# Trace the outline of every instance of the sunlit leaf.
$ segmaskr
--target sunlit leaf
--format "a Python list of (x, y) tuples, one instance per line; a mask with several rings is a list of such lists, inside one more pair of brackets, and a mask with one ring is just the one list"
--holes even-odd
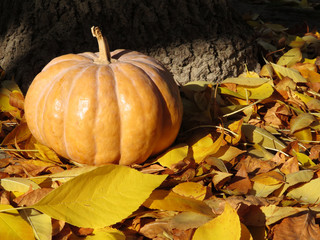
[(305, 128), (294, 132), (294, 136), (299, 140), (308, 141), (312, 141), (312, 137), (311, 128)]
[(87, 240), (125, 240), (126, 238), (124, 234), (120, 231), (114, 228), (109, 227), (105, 227), (105, 228), (96, 229), (94, 230), (92, 235), (89, 235), (84, 238)]
[(180, 145), (176, 145), (157, 158), (157, 162), (159, 162), (162, 166), (166, 167), (171, 168), (172, 165), (176, 164), (184, 159), (188, 154), (188, 149), (189, 149), (188, 145), (184, 144), (178, 144)]
[(252, 181), (261, 183), (262, 184), (270, 186), (272, 185), (276, 185), (280, 183), (284, 183), (284, 176), (280, 173), (276, 171), (271, 171), (269, 172), (259, 174), (250, 179), (252, 180)]
[(288, 174), (286, 176), (285, 184), (284, 184), (282, 189), (279, 195), (280, 197), (288, 188), (300, 183), (304, 183), (310, 181), (312, 178), (314, 174), (312, 170), (301, 170), (299, 171), (294, 173)]
[(254, 182), (252, 190), (252, 194), (253, 194), (257, 197), (266, 197), (268, 196), (275, 191), (280, 188), (283, 184), (284, 183), (281, 183), (273, 185), (266, 185), (262, 183), (258, 182)]
[(266, 220), (266, 225), (270, 225), (275, 223), (280, 220), (289, 216), (291, 216), (305, 210), (306, 209), (291, 207), (281, 207), (274, 205), (270, 205), (268, 206), (263, 206), (260, 208), (263, 213), (264, 213)]
[(279, 65), (289, 67), (289, 68), (296, 63), (301, 61), (302, 59), (302, 54), (300, 48), (293, 48), (280, 57), (277, 63)]
[(306, 167), (315, 166), (316, 164), (306, 155), (302, 153), (297, 152), (296, 155), (298, 160), (302, 165), (302, 167)]
[(107, 165), (95, 169), (89, 172), (80, 175), (72, 179), (50, 193), (32, 207), (56, 219), (65, 221), (75, 226), (86, 227), (99, 228), (112, 225), (124, 219), (140, 206), (143, 201), (145, 201), (153, 190), (161, 184), (167, 176), (165, 175), (159, 175), (143, 174), (129, 167), (117, 165)]
[(221, 215), (208, 222), (201, 226), (196, 230), (192, 239), (195, 240), (213, 239), (236, 240), (240, 240), (241, 236), (241, 226), (239, 217), (236, 211), (227, 203), (226, 203), (224, 211)]
[(8, 134), (6, 136), (2, 142), (1, 145), (8, 145), (12, 144), (19, 143), (26, 140), (31, 137), (31, 133), (28, 127), (26, 122), (22, 122), (22, 123), (18, 125)]
[(193, 156), (196, 163), (200, 163), (205, 158), (217, 152), (221, 146), (224, 134), (222, 132), (219, 137), (214, 141), (210, 133), (209, 135), (208, 135), (202, 138), (192, 145)]
[(61, 162), (57, 154), (51, 149), (46, 146), (43, 145), (39, 143), (34, 143), (35, 149), (39, 151), (36, 155), (39, 159), (50, 162), (57, 163), (61, 164)]
[(270, 79), (264, 78), (254, 77), (256, 78), (248, 77), (240, 77), (236, 78), (228, 78), (222, 81), (221, 84), (228, 83), (233, 83), (239, 85), (246, 86), (257, 87), (262, 85), (270, 81)]
[(3, 189), (4, 189), (7, 191), (14, 191), (23, 193), (27, 192), (30, 188), (31, 186), (33, 189), (37, 189), (40, 188), (36, 183), (26, 178), (11, 177), (9, 178), (4, 178), (0, 180), (0, 183)]
[(212, 210), (211, 209), (207, 204), (202, 201), (197, 200), (192, 198), (182, 196), (179, 194), (175, 193), (171, 191), (161, 190), (155, 190), (150, 196), (143, 204), (144, 206), (149, 208), (152, 209), (156, 209), (174, 211), (189, 211), (211, 216), (213, 216)]
[(290, 127), (291, 133), (293, 133), (298, 130), (300, 130), (304, 128), (308, 127), (315, 121), (316, 121), (315, 117), (311, 114), (307, 113), (301, 113), (303, 114), (299, 114), (297, 117), (293, 118), (292, 119), (290, 122)]
[(272, 63), (271, 64), (274, 69), (274, 71), (282, 76), (291, 78), (294, 82), (298, 83), (302, 83), (307, 82), (307, 80), (301, 76), (301, 75), (297, 70), (288, 68)]
[(305, 184), (299, 187), (294, 188), (288, 192), (287, 196), (297, 200), (298, 201), (302, 203), (311, 204), (316, 204), (320, 203), (320, 190), (319, 186), (320, 182), (320, 178), (316, 178)]
[(1, 240), (35, 240), (34, 236), (33, 231), (30, 225), (19, 215), (18, 211), (13, 208), (12, 206), (8, 205), (1, 205), (0, 203), (0, 210), (9, 209), (13, 209), (7, 212), (0, 212), (0, 232)]
[(193, 198), (197, 200), (204, 200), (204, 199), (206, 195), (207, 191), (206, 187), (198, 183), (192, 182), (184, 182), (179, 184), (172, 189), (172, 191), (180, 195), (187, 197)]
[(214, 217), (210, 216), (201, 214), (193, 212), (181, 212), (172, 218), (170, 222), (170, 226), (172, 226), (172, 228), (183, 230), (186, 230), (192, 228), (197, 228), (211, 220)]
[(32, 227), (35, 237), (40, 240), (51, 240), (52, 238), (52, 226), (51, 219), (48, 215), (41, 213), (34, 209), (23, 209), (25, 210), (21, 210), (21, 214), (24, 219), (27, 220)]

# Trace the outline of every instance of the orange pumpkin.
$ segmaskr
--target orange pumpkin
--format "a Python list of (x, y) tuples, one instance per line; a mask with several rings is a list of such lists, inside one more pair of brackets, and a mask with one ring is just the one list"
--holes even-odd
[(115, 163), (126, 165), (144, 162), (149, 156), (159, 153), (172, 144), (178, 133), (182, 118), (182, 105), (177, 85), (174, 81), (172, 76), (164, 66), (154, 59), (135, 51), (123, 50), (116, 50), (110, 53), (107, 42), (97, 27), (93, 27), (92, 32), (99, 42), (99, 53), (88, 52), (79, 54), (69, 54), (58, 57), (50, 61), (34, 79), (26, 95), (25, 104), (25, 117), (31, 132), (38, 141), (54, 150), (63, 157), (70, 159), (81, 164), (96, 165)]

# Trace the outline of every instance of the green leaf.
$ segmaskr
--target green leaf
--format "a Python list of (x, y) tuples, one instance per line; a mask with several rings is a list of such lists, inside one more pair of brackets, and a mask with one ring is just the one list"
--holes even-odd
[(31, 226), (19, 215), (18, 211), (14, 209), (11, 205), (1, 205), (0, 203), (0, 210), (7, 209), (11, 209), (12, 207), (12, 211), (4, 212), (0, 212), (0, 234), (1, 240), (35, 240), (34, 235)]
[(242, 127), (242, 131), (245, 137), (251, 142), (256, 144), (260, 144), (262, 146), (267, 149), (274, 149), (281, 150), (283, 149), (287, 146), (279, 140), (274, 136), (266, 130), (249, 124), (243, 124)]
[(295, 199), (301, 203), (310, 204), (319, 204), (320, 202), (320, 187), (319, 189), (320, 183), (320, 178), (316, 178), (307, 183), (300, 187), (292, 189), (287, 195), (287, 196), (292, 198)]
[(95, 169), (89, 172), (77, 176), (51, 192), (32, 207), (56, 219), (65, 221), (73, 225), (81, 227), (100, 228), (114, 224), (126, 218), (134, 211), (148, 198), (152, 191), (160, 185), (165, 179), (167, 175), (154, 175), (141, 173), (129, 167), (118, 165), (107, 165)]
[(27, 220), (30, 224), (32, 226), (35, 237), (39, 240), (51, 240), (52, 238), (52, 226), (51, 219), (48, 215), (41, 213), (34, 209), (24, 209), (20, 212), (22, 216), (22, 217)]
[(308, 81), (303, 77), (302, 76), (297, 70), (288, 68), (272, 63), (271, 64), (274, 70), (277, 74), (281, 74), (283, 76), (291, 78), (294, 82), (299, 83), (304, 83)]

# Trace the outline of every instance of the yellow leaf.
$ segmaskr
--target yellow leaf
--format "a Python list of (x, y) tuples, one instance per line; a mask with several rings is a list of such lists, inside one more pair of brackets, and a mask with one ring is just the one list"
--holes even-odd
[(306, 113), (301, 113), (296, 117), (291, 119), (290, 123), (290, 127), (291, 133), (293, 133), (297, 131), (305, 128), (310, 126), (316, 119), (312, 114)]
[(27, 192), (31, 186), (33, 190), (40, 188), (36, 183), (26, 178), (11, 177), (9, 178), (2, 178), (0, 181), (0, 185), (3, 186), (1, 187), (7, 191), (12, 191), (24, 193)]
[(268, 82), (270, 82), (270, 79), (266, 78), (259, 78), (259, 76), (255, 77), (242, 77), (232, 78), (228, 78), (222, 81), (221, 84), (228, 83), (232, 83), (243, 86), (253, 87), (257, 87), (262, 85)]
[(272, 185), (276, 185), (280, 183), (284, 183), (284, 176), (280, 173), (276, 171), (272, 171), (268, 172), (256, 175), (255, 177), (251, 178), (252, 181), (261, 183), (262, 184), (270, 186)]
[(214, 154), (212, 156), (221, 160), (226, 161), (230, 161), (242, 153), (246, 152), (235, 147), (227, 145), (224, 145)]
[(300, 170), (300, 171), (292, 173), (286, 175), (286, 180), (280, 193), (279, 196), (282, 196), (284, 193), (288, 188), (300, 183), (308, 182), (312, 179), (314, 174), (312, 170)]
[(261, 210), (264, 214), (266, 218), (266, 225), (270, 225), (282, 219), (293, 215), (306, 210), (302, 208), (286, 207), (279, 207), (275, 205), (270, 205), (268, 206), (263, 206), (260, 208)]
[(2, 145), (8, 145), (12, 144), (19, 143), (26, 140), (31, 137), (31, 133), (28, 127), (26, 122), (22, 122), (22, 123), (16, 126), (4, 139), (1, 144)]
[(309, 167), (316, 166), (316, 164), (306, 155), (302, 153), (297, 152), (295, 153), (296, 155), (298, 160), (302, 165), (304, 167)]
[(300, 48), (292, 48), (282, 56), (279, 59), (277, 63), (278, 65), (285, 66), (290, 68), (292, 66), (296, 63), (301, 61), (302, 59), (302, 54)]
[(242, 127), (242, 134), (247, 138), (249, 142), (255, 143), (260, 145), (267, 149), (274, 149), (281, 150), (283, 149), (287, 146), (284, 144), (270, 133), (264, 129), (248, 124), (243, 124)]
[(284, 67), (273, 63), (271, 63), (272, 66), (277, 75), (279, 75), (281, 79), (282, 78), (281, 76), (287, 77), (291, 78), (294, 82), (299, 83), (304, 83), (308, 81), (303, 77), (301, 75), (298, 70)]
[(241, 128), (243, 123), (243, 119), (240, 119), (240, 120), (232, 122), (228, 127), (234, 134), (228, 135), (226, 135), (225, 140), (233, 145), (234, 145), (240, 141), (242, 135), (241, 132)]
[(213, 171), (214, 175), (212, 179), (213, 182), (215, 187), (217, 187), (217, 185), (223, 181), (224, 181), (232, 176), (233, 174), (227, 172)]
[(234, 240), (241, 240), (241, 225), (239, 217), (235, 210), (227, 203), (226, 204), (223, 213), (219, 216), (201, 226), (196, 230), (192, 239), (195, 240), (213, 239)]
[(126, 218), (134, 211), (149, 197), (150, 193), (162, 183), (167, 176), (165, 175), (154, 175), (141, 173), (129, 167), (118, 165), (106, 165), (75, 177), (56, 189), (52, 191), (32, 207), (56, 219), (65, 221), (75, 226), (84, 227), (99, 228), (112, 225)]
[(288, 192), (287, 196), (297, 200), (298, 201), (303, 204), (303, 203), (308, 204), (319, 204), (320, 202), (320, 187), (319, 189), (320, 182), (320, 178), (316, 178), (305, 184), (299, 187), (295, 188)]
[(1, 240), (35, 240), (34, 236), (33, 231), (30, 225), (19, 215), (18, 211), (13, 208), (12, 206), (8, 205), (0, 205), (0, 210), (9, 209), (13, 209), (7, 212), (0, 212), (0, 232)]
[(3, 112), (8, 112), (13, 111), (18, 109), (10, 105), (9, 101), (10, 91), (8, 89), (2, 88), (0, 90), (0, 110)]
[(206, 215), (213, 216), (213, 214), (212, 210), (205, 202), (201, 201), (191, 198), (185, 197), (171, 191), (161, 190), (155, 190), (150, 196), (143, 204), (144, 206), (149, 208), (152, 209), (156, 209), (172, 211), (189, 211), (198, 213)]
[(24, 219), (25, 219), (29, 222), (33, 229), (34, 234), (38, 240), (51, 240), (52, 238), (52, 224), (51, 219), (48, 215), (44, 214), (41, 213), (34, 209), (24, 209), (20, 211), (20, 212)]
[(208, 156), (213, 154), (217, 152), (221, 146), (223, 139), (224, 133), (221, 133), (218, 139), (216, 139), (216, 141), (213, 140), (211, 134), (209, 134), (198, 141), (192, 145), (193, 156), (196, 163), (200, 163), (202, 161)]
[(47, 147), (39, 143), (35, 143), (34, 145), (36, 150), (40, 151), (39, 152), (39, 154), (35, 154), (38, 158), (45, 161), (50, 162), (61, 164), (63, 164), (62, 163), (57, 155), (54, 151)]
[(205, 197), (207, 192), (207, 188), (204, 186), (198, 183), (192, 182), (184, 182), (179, 184), (172, 189), (172, 191), (182, 196), (193, 198), (197, 200), (204, 200)]
[(305, 128), (294, 132), (294, 136), (299, 140), (310, 141), (312, 141), (312, 136), (311, 129), (309, 128)]
[(304, 46), (306, 42), (301, 38), (302, 37), (297, 36), (294, 41), (290, 42), (289, 46), (293, 48), (300, 48)]
[(294, 94), (300, 98), (307, 106), (309, 110), (320, 110), (320, 100), (317, 99), (301, 93), (295, 91)]
[(280, 183), (275, 185), (266, 185), (262, 183), (258, 182), (254, 182), (253, 187), (252, 187), (254, 195), (257, 197), (266, 197), (268, 196), (276, 190), (280, 188), (283, 184), (284, 183)]
[(184, 144), (179, 144), (170, 149), (163, 154), (157, 158), (157, 162), (159, 162), (162, 166), (170, 168), (172, 167), (172, 165), (176, 164), (184, 159), (188, 154), (188, 145)]
[(108, 227), (104, 227), (106, 228), (96, 229), (94, 230), (92, 235), (89, 235), (85, 237), (85, 240), (125, 240), (126, 238), (124, 234), (120, 231), (114, 228)]

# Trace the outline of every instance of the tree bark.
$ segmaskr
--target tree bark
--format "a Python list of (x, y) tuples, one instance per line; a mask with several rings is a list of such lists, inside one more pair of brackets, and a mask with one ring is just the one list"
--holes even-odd
[(122, 48), (140, 51), (156, 58), (166, 65), (173, 74), (176, 81), (183, 84), (187, 82), (197, 80), (218, 81), (230, 76), (234, 76), (242, 72), (246, 65), (250, 70), (258, 67), (256, 49), (252, 30), (234, 13), (226, 1), (222, 0), (125, 0), (118, 1), (110, 0), (38, 0), (30, 1), (8, 0), (0, 0), (0, 7), (2, 13), (0, 17), (0, 66), (6, 70), (10, 75), (14, 75), (16, 80), (25, 92), (37, 73), (53, 58), (66, 53), (95, 52), (98, 48), (96, 41), (92, 36), (90, 30), (91, 26), (99, 26), (104, 34), (108, 39), (111, 50)]

